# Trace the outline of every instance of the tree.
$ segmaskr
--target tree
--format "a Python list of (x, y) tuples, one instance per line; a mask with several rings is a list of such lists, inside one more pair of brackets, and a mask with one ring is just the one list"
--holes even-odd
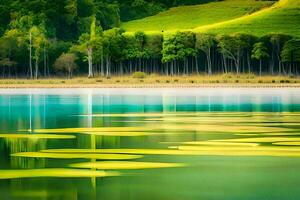
[(279, 75), (281, 75), (283, 71), (285, 74), (285, 70), (283, 64), (282, 66), (281, 52), (284, 45), (288, 40), (292, 39), (292, 37), (291, 36), (279, 33), (274, 33), (270, 34), (266, 34), (268, 35), (262, 37), (261, 40), (268, 44), (268, 48), (270, 49), (270, 70), (272, 75), (277, 67)]
[[(215, 41), (214, 36), (209, 34), (205, 34), (201, 33), (202, 34), (196, 34), (196, 45), (195, 45), (197, 50), (200, 50), (205, 53), (207, 60), (207, 64), (208, 74), (211, 75), (212, 73), (212, 62), (211, 57), (212, 49), (215, 45)], [(227, 73), (227, 69), (225, 66), (225, 70)], [(198, 69), (198, 66), (195, 67)], [(196, 60), (197, 62), (197, 57)]]
[(56, 70), (61, 71), (66, 71), (68, 75), (69, 78), (71, 78), (74, 70), (78, 67), (76, 63), (77, 58), (75, 54), (71, 53), (64, 53), (55, 61), (54, 65), (53, 65)]
[(262, 63), (263, 59), (265, 59), (269, 58), (268, 50), (264, 43), (263, 42), (259, 42), (254, 44), (254, 47), (252, 51), (252, 56), (250, 56), (254, 59), (259, 60), (260, 64), (259, 71), (260, 77), (262, 73)]
[(93, 67), (93, 57), (95, 49), (102, 49), (102, 40), (101, 33), (102, 35), (102, 30), (101, 28), (96, 26), (96, 18), (95, 16), (91, 16), (90, 33), (85, 33), (80, 36), (79, 40), (77, 45), (73, 46), (72, 51), (82, 53), (86, 55), (86, 58), (88, 62), (88, 77), (90, 78), (94, 76)]
[(188, 59), (189, 57), (193, 57), (196, 55), (195, 44), (195, 35), (191, 32), (178, 32), (174, 34), (164, 38), (162, 54), (163, 56), (161, 61), (167, 64), (167, 75), (168, 73), (168, 63), (170, 63), (170, 72), (172, 76), (174, 73), (174, 69), (177, 65), (179, 60), (184, 62), (184, 67), (183, 71), (184, 73), (188, 73), (188, 64), (189, 66)]
[(240, 33), (238, 35), (241, 41), (243, 41), (242, 45), (241, 49), (242, 48), (244, 52), (243, 53), (243, 58), (246, 62), (247, 67), (248, 69), (248, 73), (251, 73), (251, 56), (254, 45), (256, 43), (257, 39), (255, 36), (248, 34)]
[(33, 59), (34, 57), (35, 63), (35, 71), (34, 76), (36, 80), (38, 78), (39, 70), (39, 64), (42, 52), (46, 45), (47, 41), (47, 39), (43, 28), (42, 27), (34, 26), (29, 30), (30, 32), (30, 57), (32, 52), (31, 48), (33, 48), (34, 52)]
[(240, 73), (241, 61), (242, 58), (244, 53), (245, 48), (249, 47), (248, 46), (248, 44), (246, 40), (244, 40), (244, 34), (237, 33), (239, 34), (228, 35), (230, 36), (224, 35), (218, 36), (218, 45), (220, 53), (226, 58), (233, 60), (235, 65), (237, 75), (238, 74)]
[(300, 39), (292, 39), (288, 41), (287, 41), (284, 45), (281, 53), (282, 61), (288, 63), (289, 63), (289, 73), (291, 76), (293, 67), (294, 67), (297, 74), (297, 70), (294, 66), (295, 63), (299, 63), (300, 61)]
[(0, 60), (0, 66), (4, 67), (3, 68), (3, 71), (5, 71), (5, 68), (8, 68), (9, 74), (10, 77), (11, 67), (12, 67), (18, 64), (16, 62), (11, 60), (8, 58), (4, 58)]
[(145, 46), (145, 50), (147, 55), (150, 60), (150, 71), (153, 72), (153, 71), (157, 72), (159, 70), (160, 60), (161, 62), (162, 53), (161, 55), (162, 49), (163, 38), (162, 34), (152, 34), (146, 36)]
[[(105, 56), (106, 64), (106, 76), (109, 76), (111, 72), (112, 65), (112, 60), (120, 64), (120, 62), (121, 62), (126, 59), (126, 51), (125, 49), (127, 45), (126, 38), (123, 33), (124, 33), (124, 29), (115, 28), (114, 29), (108, 30), (103, 33), (103, 51)], [(122, 66), (121, 69), (122, 71)]]
[(22, 33), (17, 29), (9, 29), (11, 30), (7, 30), (1, 38), (0, 41), (0, 55), (2, 66), (6, 67), (9, 69), (9, 73), (10, 75), (11, 67), (18, 65), (18, 60), (19, 52), (24, 49), (25, 43)]
[(171, 75), (173, 75), (174, 62), (177, 58), (177, 50), (175, 36), (165, 36), (164, 39), (163, 43), (162, 58), (162, 62), (165, 63), (166, 63), (166, 71), (167, 75), (169, 75), (168, 64), (169, 63), (171, 63)]

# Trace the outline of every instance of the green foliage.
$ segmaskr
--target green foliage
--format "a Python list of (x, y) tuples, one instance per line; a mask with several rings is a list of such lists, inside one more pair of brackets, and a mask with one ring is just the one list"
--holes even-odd
[(103, 36), (104, 44), (104, 54), (109, 57), (118, 62), (125, 59), (125, 50), (124, 50), (126, 46), (126, 37), (123, 35), (124, 31), (124, 30), (116, 28), (109, 30), (104, 32)]
[(285, 43), (285, 44), (281, 53), (281, 55), (283, 62), (300, 62), (300, 39), (292, 39)]
[(17, 63), (13, 61), (8, 58), (4, 58), (0, 60), (0, 66), (5, 67), (11, 67), (16, 65)]
[[(290, 72), (297, 74), (298, 56), (298, 40), (292, 36), (299, 34), (296, 29), (298, 15), (296, 11), (300, 8), (299, 2), (292, 0), (281, 0), (271, 7), (261, 10), (259, 9), (269, 6), (274, 2), (267, 1), (245, 0), (224, 0), (207, 4), (174, 8), (155, 16), (122, 24), (128, 30), (134, 30), (134, 32), (126, 32), (121, 28), (114, 28), (120, 25), (121, 19), (131, 19), (150, 15), (173, 6), (208, 2), (204, 0), (155, 0), (151, 1), (145, 0), (55, 0), (51, 1), (39, 0), (26, 1), (18, 0), (9, 0), (4, 3), (0, 0), (0, 11), (3, 11), (3, 19), (7, 19), (0, 26), (0, 32), (3, 33), (0, 39), (0, 60), (5, 70), (12, 69), (17, 74), (33, 76), (33, 70), (36, 78), (42, 74), (46, 76), (53, 72), (55, 62), (58, 58), (65, 59), (65, 54), (76, 54), (79, 74), (87, 71), (86, 60), (88, 64), (89, 77), (93, 76), (98, 73), (104, 76), (104, 70), (109, 77), (110, 73), (123, 74), (130, 74), (134, 71), (144, 71), (148, 73), (184, 74), (195, 73), (232, 72), (236, 67), (236, 73), (257, 70), (256, 60), (265, 60), (260, 66), (266, 65), (261, 71), (266, 71), (270, 68), (271, 75), (275, 71), (286, 73), (288, 65), (284, 63), (290, 63)], [(291, 23), (284, 23), (279, 25), (278, 16), (282, 16), (284, 10), (286, 19), (292, 19)], [(277, 29), (290, 34), (278, 33)], [(256, 38), (262, 33), (266, 33), (263, 37)], [(269, 16), (274, 16), (274, 24)], [(250, 15), (245, 15), (253, 12), (253, 10), (258, 11)], [(286, 24), (292, 29), (287, 31)], [(133, 23), (134, 27), (129, 28)], [(270, 30), (275, 30), (272, 34)]]
[(245, 16), (241, 18), (237, 18), (236, 20), (229, 21), (226, 23), (220, 24), (216, 24), (209, 27), (200, 27), (194, 30), (197, 31), (206, 31), (218, 34), (219, 33), (225, 34), (229, 34), (243, 31), (247, 33), (259, 36), (262, 36), (268, 33), (282, 33), (294, 36), (299, 36), (300, 34), (298, 27), (299, 27), (299, 17), (300, 1), (296, 0), (279, 0), (274, 6), (268, 9), (264, 9), (259, 12), (252, 15)]
[(259, 42), (254, 44), (254, 48), (253, 48), (251, 57), (254, 59), (259, 60), (261, 60), (269, 58), (268, 48), (266, 46), (263, 42)]
[[(154, 16), (147, 17), (139, 20), (135, 20), (124, 23), (121, 25), (126, 31), (133, 32), (137, 31), (158, 32), (172, 32), (195, 29), (196, 28), (223, 22), (247, 15), (251, 9), (255, 8), (259, 10), (265, 7), (269, 6), (274, 2), (268, 1), (244, 0), (225, 0), (221, 1), (212, 1), (208, 4), (197, 5), (191, 6), (181, 6), (172, 8), (164, 12), (162, 12)], [(185, 5), (189, 5), (188, 1), (184, 0), (179, 1), (181, 2), (185, 2)], [(180, 3), (179, 5), (184, 5)], [(235, 32), (240, 32), (240, 30)]]
[(159, 34), (150, 34), (146, 35), (145, 44), (145, 48), (149, 57), (154, 58), (160, 58), (161, 56), (162, 47), (163, 41), (163, 35), (158, 33)]
[(133, 78), (137, 78), (141, 79), (146, 78), (146, 74), (143, 72), (134, 72), (132, 76)]
[(195, 34), (191, 32), (177, 32), (177, 33), (165, 37), (163, 44), (162, 56), (163, 54), (162, 60), (164, 63), (176, 60), (182, 60), (187, 57), (191, 56), (195, 56), (196, 52), (195, 48)]
[(34, 50), (34, 59), (38, 61), (41, 55), (42, 49), (46, 44), (47, 46), (47, 39), (45, 34), (45, 30), (42, 27), (34, 26), (28, 31), (31, 33), (32, 37), (32, 46)]
[(203, 33), (199, 33), (197, 34), (196, 35), (196, 41), (195, 48), (200, 50), (204, 52), (205, 53), (209, 52), (212, 47), (215, 46), (216, 41), (215, 40), (215, 36), (210, 34)]
[(77, 68), (78, 67), (76, 63), (77, 58), (75, 54), (69, 53), (63, 53), (55, 62), (53, 66), (54, 66), (55, 70), (59, 71), (63, 71), (68, 73), (69, 77), (71, 77), (73, 70)]

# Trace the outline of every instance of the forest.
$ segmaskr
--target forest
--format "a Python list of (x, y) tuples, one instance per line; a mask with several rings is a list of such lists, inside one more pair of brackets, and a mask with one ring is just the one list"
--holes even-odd
[[(98, 76), (125, 75), (131, 74), (137, 71), (167, 75), (198, 74), (237, 73), (249, 73), (277, 75), (298, 75), (300, 63), (300, 39), (294, 36), (278, 33), (271, 33), (258, 37), (254, 35), (242, 33), (228, 34), (213, 34), (201, 32), (183, 31), (168, 33), (148, 33), (140, 31), (133, 33), (129, 33), (119, 27), (120, 22), (152, 15), (170, 7), (185, 4), (196, 4), (209, 2), (204, 0), (178, 1), (174, 0), (164, 1), (160, 0), (154, 1), (134, 0), (120, 1), (62, 0), (48, 1), (44, 0), (28, 1), (18, 0), (10, 1), (0, 1), (0, 11), (3, 15), (0, 28), (0, 71), (3, 78), (19, 77), (37, 79), (41, 77), (85, 75), (89, 77)], [(144, 8), (148, 12), (143, 12)]]

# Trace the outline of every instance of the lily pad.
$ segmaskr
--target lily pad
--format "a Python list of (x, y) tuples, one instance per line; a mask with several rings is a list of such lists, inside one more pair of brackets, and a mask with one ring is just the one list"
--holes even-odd
[(193, 141), (189, 142), (184, 142), (180, 144), (196, 145), (202, 145), (206, 146), (204, 145), (213, 146), (245, 146), (254, 147), (260, 145), (257, 143), (241, 143), (235, 142), (237, 143), (233, 142), (220, 142), (204, 141)]
[(93, 133), (102, 132), (137, 132), (150, 131), (154, 130), (152, 128), (140, 127), (96, 127), (94, 128), (69, 128), (51, 129), (35, 129), (35, 132), (38, 133), (80, 133), (95, 132)]
[(277, 145), (292, 146), (300, 146), (300, 142), (277, 142), (272, 144)]
[(253, 142), (258, 143), (267, 142), (271, 143), (276, 142), (282, 142), (295, 141), (299, 141), (300, 143), (300, 137), (255, 137), (251, 138), (244, 138), (232, 139), (216, 140), (213, 141), (217, 142)]
[(43, 158), (62, 159), (92, 159), (111, 160), (124, 160), (137, 159), (143, 157), (140, 155), (136, 155), (116, 154), (99, 154), (95, 153), (91, 154), (87, 153), (56, 153), (38, 152), (23, 152), (19, 153), (15, 153), (10, 155), (13, 156), (18, 157), (37, 158)]
[(75, 169), (55, 168), (50, 168), (48, 169), (30, 169), (10, 170), (0, 170), (0, 179), (7, 179), (26, 178), (47, 177), (66, 178), (70, 178), (99, 177), (119, 176), (121, 174), (117, 172), (100, 171), (90, 170)]
[(48, 150), (44, 150), (44, 152), (58, 152), (79, 153), (77, 152), (84, 153), (111, 153), (130, 154), (153, 155), (180, 155), (203, 156), (211, 155), (216, 156), (281, 156), (286, 157), (290, 156), (299, 157), (300, 155), (300, 148), (286, 147), (256, 146), (258, 147), (235, 147), (229, 146), (219, 147), (213, 146), (209, 147), (209, 146), (204, 147), (196, 146), (180, 146), (175, 149), (64, 149)]
[(33, 134), (29, 133), (31, 134), (0, 134), (0, 138), (17, 139), (72, 139), (77, 138), (73, 135), (65, 135), (49, 134)]
[(171, 163), (151, 162), (134, 162), (114, 161), (105, 161), (103, 162), (91, 162), (74, 164), (70, 165), (71, 167), (80, 168), (89, 168), (105, 170), (121, 170), (140, 169), (147, 169), (162, 168), (166, 168), (181, 167), (186, 166), (186, 164), (180, 163)]

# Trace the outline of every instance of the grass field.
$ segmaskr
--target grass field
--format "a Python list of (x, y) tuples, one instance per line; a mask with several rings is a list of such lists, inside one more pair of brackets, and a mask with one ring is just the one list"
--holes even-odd
[(216, 23), (221, 22), (240, 17), (244, 15), (249, 14), (268, 6), (272, 5), (274, 1), (267, 1), (245, 0), (226, 0), (226, 1), (207, 3), (207, 4), (192, 6), (184, 6), (172, 8), (165, 12), (160, 13), (160, 14), (142, 19), (129, 22), (122, 24), (122, 27), (126, 29), (128, 32), (141, 31), (173, 31), (185, 29), (193, 29), (202, 26)]
[(262, 35), (268, 33), (276, 32), (288, 34), (296, 36), (300, 36), (300, 0), (281, 0), (276, 4), (268, 9), (263, 10), (252, 15), (246, 16), (221, 24), (215, 24), (210, 27), (199, 27), (194, 31), (206, 31), (216, 33), (220, 33), (224, 34), (228, 33), (241, 32), (250, 33), (258, 35)]
[(191, 30), (197, 32), (209, 32), (226, 34), (240, 32), (251, 33), (259, 36), (268, 33), (277, 32), (300, 36), (300, 0), (279, 0), (279, 2), (269, 1), (243, 0), (225, 0), (220, 2), (215, 2), (202, 5), (177, 7), (161, 13), (157, 15), (139, 20), (137, 20), (122, 24), (122, 26), (126, 31), (131, 32), (137, 31), (139, 30), (147, 32), (171, 32), (181, 30)]
[(220, 86), (224, 87), (228, 86), (231, 87), (232, 85), (237, 86), (243, 85), (254, 86), (254, 87), (266, 84), (268, 87), (285, 85), (287, 86), (296, 84), (300, 86), (300, 78), (296, 77), (280, 76), (264, 76), (260, 77), (252, 74), (239, 74), (241, 75), (231, 74), (215, 75), (211, 76), (203, 75), (177, 76), (164, 76), (154, 74), (148, 75), (144, 78), (134, 78), (130, 76), (97, 77), (93, 78), (80, 77), (76, 77), (72, 79), (54, 78), (33, 80), (23, 79), (0, 79), (0, 88), (65, 88), (72, 87), (70, 88), (80, 87), (104, 87), (102, 88), (111, 87), (177, 87), (188, 86), (192, 87), (211, 86)]

